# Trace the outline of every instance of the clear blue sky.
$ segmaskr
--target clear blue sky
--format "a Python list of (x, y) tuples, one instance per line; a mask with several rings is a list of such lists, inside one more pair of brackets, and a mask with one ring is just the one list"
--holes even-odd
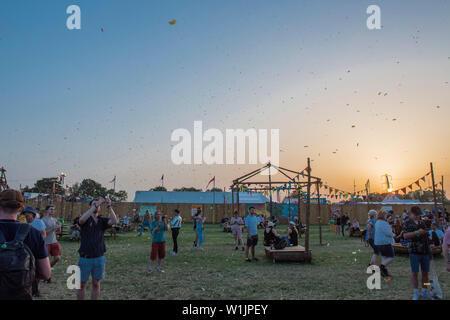
[[(246, 166), (175, 166), (170, 162), (171, 132), (178, 127), (192, 130), (193, 120), (202, 120), (207, 128), (281, 128), (281, 163), (294, 169), (302, 169), (306, 156), (313, 156), (318, 173), (336, 187), (351, 189), (354, 177), (362, 184), (369, 176), (379, 180), (379, 174), (390, 173), (395, 178), (408, 180), (426, 172), (429, 161), (435, 161), (440, 174), (450, 174), (448, 140), (450, 136), (448, 125), (444, 120), (449, 118), (450, 30), (450, 2), (445, 0), (421, 1), (382, 1), (332, 0), (328, 1), (218, 0), (175, 1), (113, 0), (66, 1), (62, 0), (1, 0), (0, 5), (0, 120), (2, 131), (0, 165), (6, 166), (12, 187), (31, 185), (39, 178), (67, 172), (67, 183), (73, 183), (89, 176), (105, 185), (114, 175), (118, 176), (118, 189), (127, 189), (132, 201), (134, 190), (145, 190), (158, 184), (164, 172), (167, 187), (188, 186), (204, 187), (212, 175), (216, 175), (218, 187), (229, 186), (232, 179), (252, 167)], [(371, 4), (381, 5), (383, 30), (369, 31), (366, 27), (366, 7)], [(66, 27), (66, 9), (71, 3), (81, 6), (82, 29), (70, 31)], [(377, 91), (390, 92), (384, 101), (378, 100)], [(427, 135), (427, 142), (417, 142), (423, 134)], [(417, 162), (412, 161), (417, 150), (421, 150)], [(356, 122), (358, 131), (348, 129)], [(361, 143), (361, 149), (355, 150), (356, 141)], [(172, 18), (178, 21), (173, 26), (168, 23)], [(343, 154), (332, 154), (335, 149), (341, 150)], [(391, 118), (399, 118), (394, 127)]]

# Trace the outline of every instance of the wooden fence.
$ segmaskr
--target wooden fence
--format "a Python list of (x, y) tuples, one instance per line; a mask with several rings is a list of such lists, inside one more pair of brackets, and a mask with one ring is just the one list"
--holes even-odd
[[(141, 205), (154, 205), (168, 217), (172, 217), (175, 209), (180, 210), (182, 218), (186, 221), (191, 221), (191, 214), (192, 204), (166, 204), (144, 203), (120, 202), (113, 205), (115, 213), (121, 217), (132, 214), (134, 209), (138, 211)], [(89, 207), (88, 202), (57, 202), (51, 204), (55, 205), (55, 217), (61, 217), (66, 220), (71, 220), (87, 211)], [(225, 217), (231, 217), (232, 213), (232, 204), (216, 204), (215, 216), (212, 203), (194, 206), (201, 208), (207, 219), (206, 223), (220, 223), (221, 219)], [(379, 204), (369, 205), (360, 204), (356, 205), (344, 205), (340, 206), (341, 210), (350, 216), (351, 222), (355, 217), (361, 223), (367, 222), (367, 214), (370, 209), (379, 210), (383, 206)], [(331, 205), (320, 205), (320, 216), (322, 224), (328, 224), (331, 211)], [(310, 220), (311, 224), (319, 224), (319, 206), (312, 203)], [(42, 213), (49, 203), (45, 201), (27, 201), (26, 206), (40, 207)], [(396, 205), (386, 204), (392, 207), (395, 213), (401, 215), (404, 209), (408, 209), (414, 205)], [(300, 205), (300, 218), (303, 223), (305, 220), (306, 205)], [(427, 209), (431, 210), (433, 205), (418, 205), (422, 210)], [(245, 208), (245, 204), (240, 204), (240, 216), (244, 215)], [(107, 215), (106, 206), (102, 206), (99, 214)], [(281, 218), (281, 223), (287, 223), (287, 219)], [(450, 206), (446, 205), (447, 210), (450, 211)]]

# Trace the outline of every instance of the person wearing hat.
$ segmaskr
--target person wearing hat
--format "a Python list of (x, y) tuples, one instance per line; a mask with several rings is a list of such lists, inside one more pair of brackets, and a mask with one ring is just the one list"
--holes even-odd
[(44, 223), (41, 219), (37, 218), (37, 214), (33, 207), (29, 206), (23, 210), (21, 214), (25, 216), (26, 222), (27, 223), (40, 232), (45, 241), (46, 235), (46, 227)]
[(273, 221), (268, 221), (267, 226), (264, 231), (264, 242), (263, 240), (264, 246), (271, 246), (280, 239), (280, 236), (275, 229), (275, 225)]
[[(1, 247), (5, 246), (5, 243), (13, 241), (21, 227), (22, 224), (17, 220), (17, 216), (25, 204), (21, 192), (9, 189), (0, 193), (0, 237), (4, 242)], [(22, 242), (30, 249), (35, 261), (35, 278), (46, 280), (50, 278), (51, 274), (50, 264), (44, 240), (41, 233), (34, 228), (29, 228), (28, 232)], [(16, 287), (12, 290), (5, 285), (0, 286), (0, 299), (32, 299), (31, 290), (32, 292), (32, 280), (24, 286)], [(1, 280), (2, 284), (11, 281), (7, 278)], [(0, 273), (0, 278), (3, 276)], [(0, 255), (2, 254), (0, 248)]]
[(287, 239), (290, 246), (298, 246), (298, 235), (299, 233), (296, 227), (296, 225), (294, 221), (290, 221), (287, 232)]
[[(45, 242), (47, 238), (47, 234), (46, 227), (44, 223), (41, 219), (37, 218), (37, 212), (31, 206), (27, 206), (22, 212), (22, 215), (25, 216), (26, 222), (41, 233), (43, 238), (44, 238), (44, 242)], [(33, 283), (32, 291), (33, 295), (38, 297), (40, 296), (39, 283), (39, 279), (35, 279)], [(47, 248), (47, 253), (49, 253), (48, 246)], [(51, 268), (52, 270), (52, 265)]]
[(172, 250), (171, 254), (175, 256), (178, 252), (178, 245), (177, 240), (181, 226), (182, 219), (180, 215), (180, 211), (177, 209), (174, 210), (175, 215), (173, 219), (170, 221), (170, 225), (172, 234), (173, 244), (173, 250)]
[(414, 291), (413, 300), (419, 300), (420, 297), (418, 277), (419, 268), (420, 266), (422, 277), (422, 297), (429, 299), (433, 299), (427, 290), (428, 276), (430, 269), (431, 253), (429, 235), (425, 223), (420, 219), (422, 212), (420, 208), (416, 206), (413, 206), (409, 214), (410, 219), (406, 220), (403, 226), (403, 230), (402, 235), (404, 239), (408, 241), (408, 247), (411, 270), (411, 280)]

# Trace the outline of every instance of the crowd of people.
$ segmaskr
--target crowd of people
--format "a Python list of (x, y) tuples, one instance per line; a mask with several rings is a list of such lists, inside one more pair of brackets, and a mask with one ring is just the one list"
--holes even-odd
[[(392, 210), (388, 212), (382, 210), (378, 211), (374, 210), (369, 210), (365, 239), (373, 249), (373, 253), (369, 265), (379, 265), (381, 275), (385, 277), (389, 277), (393, 276), (388, 272), (387, 266), (393, 261), (395, 256), (393, 244), (398, 243), (408, 247), (411, 272), (411, 281), (413, 289), (413, 300), (419, 300), (421, 296), (427, 299), (434, 299), (428, 291), (430, 266), (432, 259), (432, 246), (442, 246), (443, 251), (447, 262), (447, 271), (450, 271), (449, 251), (450, 245), (450, 238), (449, 217), (448, 213), (440, 211), (436, 212), (427, 210), (423, 211), (417, 206), (413, 206), (409, 211), (405, 210), (402, 215), (395, 215)], [(419, 283), (418, 278), (419, 270), (421, 273), (421, 292), (419, 289)], [(381, 256), (381, 264), (378, 263)]]
[[(40, 294), (39, 285), (41, 281), (50, 283), (52, 271), (61, 259), (62, 251), (56, 235), (61, 232), (61, 222), (55, 218), (55, 207), (51, 205), (47, 206), (41, 218), (39, 209), (24, 206), (24, 201), (21, 191), (7, 190), (0, 193), (0, 263), (2, 286), (0, 286), (0, 299), (29, 299)], [(408, 246), (411, 271), (411, 278), (415, 300), (421, 297), (432, 299), (427, 287), (430, 268), (432, 246), (442, 246), (447, 261), (447, 271), (450, 271), (450, 239), (449, 216), (447, 212), (422, 211), (416, 206), (400, 215), (394, 215), (394, 212), (370, 210), (365, 232), (365, 239), (373, 250), (369, 266), (378, 265), (383, 277), (392, 277), (387, 268), (394, 260), (395, 256), (392, 244), (396, 242)], [(121, 221), (115, 213), (110, 199), (101, 197), (90, 202), (88, 210), (73, 221), (69, 233), (71, 238), (80, 240), (78, 267), (80, 271), (80, 287), (77, 291), (77, 298), (83, 300), (86, 296), (86, 286), (90, 278), (92, 282), (91, 299), (98, 299), (100, 295), (100, 282), (104, 279), (106, 266), (104, 233), (107, 229), (118, 225), (127, 230), (131, 230), (131, 224), (139, 220), (139, 215), (136, 211), (130, 216), (124, 216)], [(304, 226), (297, 217), (288, 223), (285, 235), (281, 235), (276, 229), (278, 222), (275, 217), (267, 218), (263, 215), (257, 215), (255, 207), (249, 207), (246, 218), (240, 217), (238, 211), (234, 212), (229, 222), (234, 241), (234, 249), (245, 251), (245, 261), (259, 261), (255, 254), (255, 249), (258, 243), (258, 229), (263, 228), (263, 244), (277, 250), (298, 245)], [(152, 214), (147, 210), (144, 215), (138, 237), (148, 228), (152, 241), (147, 275), (152, 274), (154, 269), (158, 272), (164, 272), (162, 264), (166, 254), (166, 233), (170, 228), (173, 242), (172, 255), (176, 256), (179, 250), (178, 239), (183, 220), (178, 209), (175, 209), (171, 218), (166, 217), (160, 210)], [(193, 247), (201, 251), (205, 240), (204, 229), (205, 217), (199, 207), (191, 215), (194, 232)], [(340, 214), (338, 233), (345, 235), (344, 225), (359, 231), (360, 226), (356, 218), (351, 223), (348, 215)], [(107, 207), (108, 216), (104, 217), (99, 214), (102, 205)], [(421, 291), (419, 291), (418, 274), (421, 270)], [(134, 230), (138, 232), (139, 224), (134, 224)], [(246, 235), (245, 244), (243, 240), (244, 230)]]

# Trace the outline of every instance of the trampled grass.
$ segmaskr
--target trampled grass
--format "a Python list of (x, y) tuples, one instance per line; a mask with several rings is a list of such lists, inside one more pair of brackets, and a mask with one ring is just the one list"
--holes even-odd
[[(277, 300), (290, 299), (384, 299), (388, 300), (411, 299), (412, 293), (410, 282), (409, 261), (407, 256), (398, 256), (388, 269), (393, 276), (390, 281), (382, 280), (381, 290), (369, 290), (366, 285), (367, 275), (366, 270), (372, 251), (358, 238), (338, 237), (325, 227), (323, 233), (323, 246), (319, 245), (318, 226), (312, 226), (311, 234), (312, 263), (274, 263), (265, 256), (262, 244), (262, 231), (260, 231), (260, 242), (257, 247), (258, 262), (246, 262), (242, 251), (234, 251), (234, 241), (231, 234), (222, 232), (219, 225), (206, 225), (204, 251), (198, 251), (192, 247), (194, 235), (191, 224), (185, 223), (179, 237), (179, 255), (174, 257), (169, 254), (172, 244), (170, 232), (166, 233), (167, 243), (167, 255), (165, 260), (163, 273), (154, 272), (151, 276), (146, 276), (151, 243), (151, 238), (148, 232), (140, 238), (133, 232), (119, 235), (116, 240), (106, 236), (107, 253), (106, 278), (102, 282), (101, 299), (125, 300), (132, 299), (273, 299)], [(66, 282), (69, 275), (65, 272), (69, 265), (77, 264), (79, 243), (63, 239), (61, 243), (63, 251), (63, 259), (56, 265), (51, 284), (40, 283), (42, 299), (76, 299), (76, 292), (67, 288)], [(450, 292), (450, 275), (444, 268), (444, 257), (435, 258), (435, 265), (445, 300)], [(278, 231), (285, 234), (285, 226), (278, 226)], [(90, 284), (88, 284), (87, 298), (90, 298)], [(304, 237), (300, 241), (303, 246)]]

